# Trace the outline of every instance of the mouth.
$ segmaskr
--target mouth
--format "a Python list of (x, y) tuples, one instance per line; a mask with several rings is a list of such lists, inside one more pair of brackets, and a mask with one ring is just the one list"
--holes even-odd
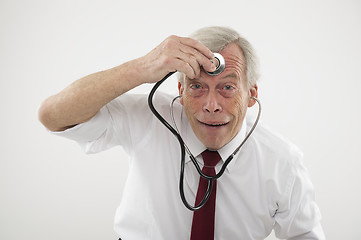
[(222, 122), (205, 122), (199, 121), (200, 123), (204, 125), (209, 127), (213, 127), (215, 128), (224, 126), (228, 124), (230, 122), (224, 122), (226, 123)]

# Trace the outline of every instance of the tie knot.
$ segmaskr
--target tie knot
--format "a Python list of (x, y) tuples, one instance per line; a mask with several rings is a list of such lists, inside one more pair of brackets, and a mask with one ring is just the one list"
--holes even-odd
[(200, 155), (202, 155), (205, 167), (206, 166), (211, 167), (215, 167), (217, 164), (221, 159), (221, 158), (217, 151), (214, 151), (206, 150)]

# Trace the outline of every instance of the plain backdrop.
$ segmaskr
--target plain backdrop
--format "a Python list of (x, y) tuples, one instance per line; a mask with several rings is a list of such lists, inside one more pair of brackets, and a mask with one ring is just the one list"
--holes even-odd
[[(213, 25), (229, 26), (237, 30), (253, 44), (260, 59), (262, 76), (259, 85), (259, 97), (263, 104), (262, 121), (291, 140), (303, 150), (305, 156), (304, 161), (316, 189), (316, 198), (323, 215), (322, 222), (327, 238), (331, 240), (348, 239), (361, 239), (360, 219), (361, 215), (361, 182), (360, 145), (361, 123), (359, 92), (361, 88), (361, 2), (357, 0), (293, 0), (180, 1), (64, 0), (60, 1), (48, 0), (0, 0), (0, 102), (1, 106), (0, 159), (0, 239), (7, 240), (33, 239), (72, 240), (116, 239), (113, 229), (113, 217), (122, 195), (122, 190), (127, 176), (128, 158), (120, 147), (95, 155), (85, 155), (74, 142), (49, 134), (37, 120), (37, 109), (45, 98), (56, 93), (77, 79), (91, 73), (112, 67), (145, 54), (171, 34), (186, 36), (198, 28)], [(173, 78), (162, 88), (166, 91), (176, 90), (176, 82)], [(145, 86), (135, 91), (148, 92), (151, 86)], [(273, 234), (267, 239), (275, 239)]]

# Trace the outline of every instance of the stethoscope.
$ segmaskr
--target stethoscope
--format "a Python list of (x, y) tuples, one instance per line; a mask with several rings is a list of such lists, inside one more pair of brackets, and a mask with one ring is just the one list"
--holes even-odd
[[(202, 208), (207, 201), (211, 193), (213, 186), (213, 181), (216, 180), (222, 176), (225, 170), (228, 165), (244, 144), (248, 139), (254, 130), (260, 118), (261, 110), (261, 105), (260, 101), (256, 98), (252, 96), (251, 98), (257, 102), (259, 106), (258, 114), (254, 123), (252, 127), (244, 139), (241, 143), (226, 160), (222, 166), (219, 172), (214, 176), (210, 176), (203, 173), (200, 166), (196, 159), (190, 151), (188, 147), (182, 138), (180, 134), (174, 119), (173, 107), (175, 100), (181, 97), (181, 95), (174, 98), (170, 105), (171, 118), (175, 128), (168, 123), (158, 112), (155, 108), (153, 104), (153, 97), (156, 91), (161, 84), (175, 72), (170, 72), (162, 79), (155, 84), (150, 93), (148, 97), (148, 104), (150, 108), (154, 115), (158, 118), (160, 122), (172, 132), (178, 140), (180, 145), (181, 151), (181, 167), (180, 174), (179, 187), (181, 199), (183, 203), (189, 210), (194, 211)], [(193, 206), (189, 204), (185, 196), (184, 192), (184, 188), (183, 184), (184, 180), (185, 156), (185, 152), (188, 153), (191, 160), (200, 176), (208, 180), (208, 185), (206, 193), (201, 202), (197, 206)], [(218, 75), (224, 70), (225, 66), (225, 61), (222, 55), (218, 53), (214, 53), (215, 58), (217, 67), (214, 72), (205, 72), (211, 76)]]

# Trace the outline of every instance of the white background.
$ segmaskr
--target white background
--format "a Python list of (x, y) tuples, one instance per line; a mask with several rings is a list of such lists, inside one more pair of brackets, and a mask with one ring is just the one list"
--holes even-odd
[[(215, 1), (145, 1), (37, 0), (30, 1), (10, 0), (0, 0), (0, 102), (1, 106), (0, 183), (0, 239), (9, 240), (31, 239), (74, 240), (116, 239), (113, 229), (113, 215), (120, 200), (127, 173), (127, 157), (121, 148), (115, 148), (103, 153), (89, 156), (82, 153), (76, 143), (48, 134), (37, 120), (37, 108), (46, 97), (59, 91), (76, 79), (93, 72), (109, 68), (145, 54), (170, 34), (185, 36), (200, 27), (212, 25), (230, 26), (236, 29), (253, 44), (261, 60), (260, 99), (263, 103), (263, 122), (284, 135), (299, 146), (305, 153), (305, 162), (316, 189), (316, 197), (323, 215), (322, 223), (328, 239), (361, 239), (360, 219), (361, 215), (361, 166), (360, 162), (361, 148), (360, 140), (361, 130), (360, 102), (361, 76), (361, 2), (357, 0), (299, 0), (261, 1), (257, 0)], [(164, 88), (175, 89), (175, 81)]]

